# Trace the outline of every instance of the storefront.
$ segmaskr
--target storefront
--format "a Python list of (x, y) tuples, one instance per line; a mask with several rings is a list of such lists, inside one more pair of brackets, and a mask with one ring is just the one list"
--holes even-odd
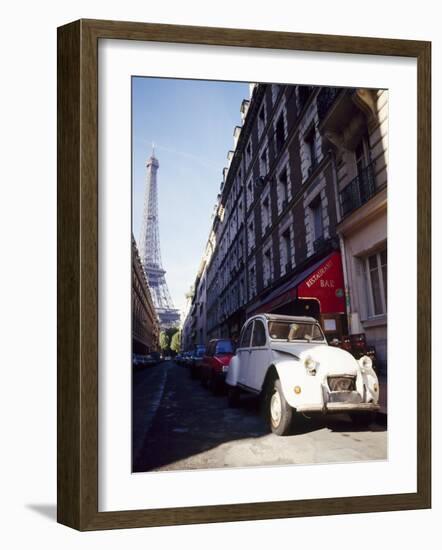
[(345, 303), (344, 281), (341, 257), (340, 252), (334, 251), (285, 283), (259, 302), (252, 305), (247, 312), (247, 317), (260, 313), (274, 313), (298, 316), (310, 316), (319, 320), (329, 341), (334, 338), (341, 339), (343, 335), (347, 333), (347, 325)]

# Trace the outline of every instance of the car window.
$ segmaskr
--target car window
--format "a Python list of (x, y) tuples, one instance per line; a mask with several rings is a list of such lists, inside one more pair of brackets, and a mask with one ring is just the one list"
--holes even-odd
[(228, 340), (221, 340), (223, 341), (218, 341), (216, 345), (216, 349), (215, 354), (218, 355), (227, 354), (231, 354), (234, 352), (233, 345), (232, 341)]
[(266, 342), (266, 338), (265, 329), (263, 322), (255, 319), (254, 326), (252, 342), (252, 347), (258, 347), (265, 346)]
[(252, 321), (246, 328), (242, 335), (241, 340), (240, 346), (241, 348), (245, 347), (249, 347), (250, 343), (251, 336), (253, 324)]
[(313, 323), (296, 322), (276, 321), (269, 322), (269, 331), (270, 337), (274, 340), (297, 341), (314, 341), (321, 342), (325, 340), (322, 331), (318, 325)]

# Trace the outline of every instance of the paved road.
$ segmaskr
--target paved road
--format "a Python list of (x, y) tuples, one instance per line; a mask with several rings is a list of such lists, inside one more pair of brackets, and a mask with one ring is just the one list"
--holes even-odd
[(303, 419), (294, 425), (293, 435), (282, 437), (269, 433), (259, 412), (257, 399), (247, 396), (242, 397), (240, 408), (228, 409), (226, 396), (213, 396), (195, 380), (191, 380), (187, 369), (170, 361), (135, 373), (133, 379), (134, 393), (133, 430), (134, 436), (133, 443), (134, 471), (175, 470), (244, 466), (317, 463), (380, 460), (387, 458), (387, 432), (385, 426), (375, 423), (367, 430), (354, 427), (346, 414), (327, 418)]

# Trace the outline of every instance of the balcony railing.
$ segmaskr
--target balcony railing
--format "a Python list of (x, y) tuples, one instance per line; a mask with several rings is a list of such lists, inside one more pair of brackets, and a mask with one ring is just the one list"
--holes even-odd
[(340, 191), (341, 215), (344, 217), (367, 202), (371, 198), (380, 190), (376, 185), (376, 182), (374, 170), (374, 163), (370, 163), (343, 189)]
[(317, 102), (318, 116), (321, 121), (328, 112), (330, 108), (335, 101), (337, 97), (341, 90), (341, 88), (329, 87), (323, 87), (319, 93), (317, 98)]
[(327, 240), (323, 237), (325, 236), (320, 236), (320, 237), (316, 239), (313, 243), (313, 246), (314, 252), (318, 252), (326, 248), (327, 244)]

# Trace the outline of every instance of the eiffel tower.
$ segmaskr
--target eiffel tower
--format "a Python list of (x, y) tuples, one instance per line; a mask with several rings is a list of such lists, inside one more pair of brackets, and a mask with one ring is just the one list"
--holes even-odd
[(143, 215), (140, 239), (140, 257), (143, 268), (146, 275), (151, 292), (153, 301), (160, 321), (160, 328), (164, 329), (178, 326), (180, 321), (180, 315), (179, 310), (175, 309), (168, 288), (165, 277), (166, 272), (162, 266), (160, 247), (158, 216), (157, 175), (159, 164), (153, 147), (151, 156), (146, 163), (147, 173), (144, 201)]

